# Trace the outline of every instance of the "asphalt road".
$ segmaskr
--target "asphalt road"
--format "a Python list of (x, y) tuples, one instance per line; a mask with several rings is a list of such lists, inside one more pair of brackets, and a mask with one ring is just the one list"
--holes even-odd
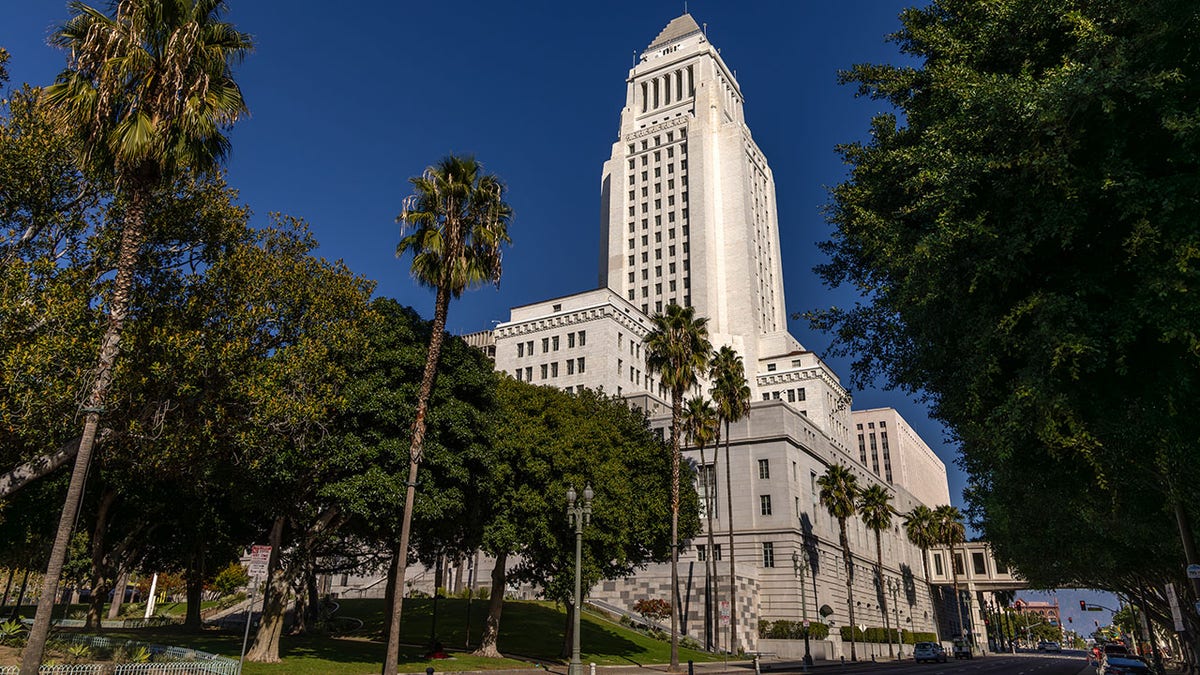
[[(911, 661), (904, 662), (874, 663), (820, 664), (808, 671), (818, 675), (1092, 675), (1096, 672), (1087, 662), (1084, 652), (1067, 650), (1060, 654), (1044, 654), (990, 655), (967, 660), (948, 659), (946, 663), (927, 663), (917, 664)], [(764, 675), (802, 673), (801, 664), (788, 662), (764, 663)]]

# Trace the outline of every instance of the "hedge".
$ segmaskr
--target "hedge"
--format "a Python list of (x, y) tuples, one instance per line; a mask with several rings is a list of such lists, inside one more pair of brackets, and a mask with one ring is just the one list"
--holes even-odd
[[(877, 643), (895, 643), (897, 639), (897, 629), (888, 630), (881, 627), (868, 627), (864, 632), (856, 627), (842, 626), (839, 631), (844, 641), (851, 641), (851, 632), (853, 628), (853, 639), (858, 642)], [(918, 642), (937, 642), (937, 637), (935, 633), (925, 632), (916, 632), (904, 630), (902, 642), (906, 644), (914, 644)]]
[[(774, 621), (766, 620), (758, 620), (758, 633), (760, 638), (767, 639), (803, 639), (804, 635), (803, 621), (778, 620)], [(822, 640), (828, 637), (829, 629), (827, 625), (813, 620), (809, 627), (809, 639)]]

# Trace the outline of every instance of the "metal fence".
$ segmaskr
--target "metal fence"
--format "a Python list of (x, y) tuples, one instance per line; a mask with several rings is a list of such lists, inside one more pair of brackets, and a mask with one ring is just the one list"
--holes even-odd
[[(134, 651), (144, 648), (154, 661), (146, 663), (101, 663), (58, 665), (41, 665), (39, 675), (238, 675), (238, 661), (199, 650), (91, 635), (71, 634), (55, 636), (54, 641), (71, 644), (82, 644), (92, 648)], [(0, 675), (17, 675), (20, 671), (18, 666), (0, 667)]]

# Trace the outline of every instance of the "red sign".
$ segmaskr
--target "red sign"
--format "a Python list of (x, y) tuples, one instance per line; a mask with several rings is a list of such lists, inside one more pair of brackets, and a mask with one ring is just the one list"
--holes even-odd
[(255, 545), (251, 547), (250, 562), (248, 571), (251, 576), (265, 576), (267, 573), (272, 547), (267, 545)]

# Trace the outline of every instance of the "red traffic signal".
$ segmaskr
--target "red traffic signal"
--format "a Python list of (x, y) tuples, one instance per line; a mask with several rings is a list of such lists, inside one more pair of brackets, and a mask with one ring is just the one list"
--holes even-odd
[(1081, 611), (1087, 611), (1087, 605), (1086, 601), (1082, 600), (1079, 601)]
[(1068, 617), (1068, 621), (1069, 623), (1073, 623), (1073, 617)]

